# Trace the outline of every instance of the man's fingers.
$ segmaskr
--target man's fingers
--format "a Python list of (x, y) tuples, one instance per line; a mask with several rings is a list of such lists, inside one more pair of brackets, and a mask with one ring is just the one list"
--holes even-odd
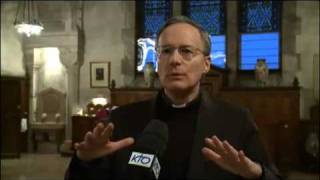
[(223, 144), (217, 136), (213, 136), (212, 139), (211, 137), (213, 144), (214, 142), (215, 150), (217, 153), (222, 155), (226, 153), (225, 151), (226, 151), (224, 147), (223, 148)]
[(215, 145), (212, 141), (213, 140), (209, 138), (205, 138), (205, 142), (208, 147), (213, 150), (215, 150), (216, 146)]
[(83, 150), (87, 150), (91, 148), (94, 146), (101, 144), (102, 145), (108, 142), (111, 135), (114, 127), (112, 123), (110, 123), (104, 128), (103, 129), (104, 125), (102, 123), (98, 123), (96, 127), (94, 128), (93, 132), (89, 131), (85, 134), (84, 139), (85, 140), (80, 143), (75, 144), (75, 148), (79, 149), (79, 148)]
[(109, 139), (112, 135), (112, 134), (114, 127), (113, 123), (108, 123), (106, 127), (104, 129), (101, 134), (101, 136), (107, 139)]
[(90, 145), (87, 145), (89, 144), (84, 141), (80, 142), (82, 143), (75, 143), (75, 146), (74, 146), (76, 150), (86, 150), (90, 149)]
[(226, 140), (222, 142), (216, 137), (214, 136), (213, 135), (212, 139), (208, 138), (205, 139), (206, 145), (217, 154), (218, 154), (222, 157), (220, 158), (227, 160), (231, 162), (235, 161), (238, 162), (240, 161), (238, 157), (238, 151), (231, 146)]
[(215, 162), (219, 161), (220, 159), (221, 161), (221, 156), (217, 153), (206, 147), (202, 148), (202, 153), (206, 159), (211, 160)]
[(85, 135), (84, 137), (84, 141), (85, 141), (89, 142), (90, 140), (89, 136), (91, 136), (92, 132), (88, 131)]
[(94, 136), (92, 132), (90, 131), (88, 131), (85, 136), (84, 139), (85, 143), (92, 144), (94, 143)]
[(235, 154), (238, 154), (238, 152), (233, 146), (229, 144), (227, 140), (225, 140), (224, 142), (223, 140), (223, 145), (226, 150)]
[(111, 143), (106, 146), (110, 146), (110, 152), (108, 153), (112, 153), (128, 146), (132, 145), (134, 143), (134, 139), (131, 137), (130, 137), (114, 142), (109, 142)]
[(243, 150), (240, 150), (239, 153), (239, 158), (240, 162), (246, 162), (246, 160), (247, 160)]
[(234, 147), (229, 144), (228, 141), (224, 140), (226, 141), (223, 141), (223, 145), (227, 153), (227, 158), (230, 158), (228, 159), (234, 160), (238, 162), (240, 161), (239, 158), (238, 152), (235, 148), (234, 150)]
[[(75, 144), (74, 142), (74, 147), (77, 151), (78, 150), (80, 145), (77, 141)], [(80, 146), (80, 148), (81, 148), (81, 147)]]
[(94, 136), (97, 137), (101, 136), (102, 131), (103, 133), (104, 127), (103, 123), (99, 122), (95, 127), (93, 131)]

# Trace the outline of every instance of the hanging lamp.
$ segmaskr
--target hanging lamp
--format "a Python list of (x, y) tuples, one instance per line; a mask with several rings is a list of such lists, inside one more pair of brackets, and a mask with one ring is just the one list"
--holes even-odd
[(39, 19), (36, 7), (34, 1), (22, 1), (24, 2), (19, 2), (14, 23), (15, 28), (16, 28), (18, 33), (23, 34), (24, 34), (28, 37), (32, 36), (33, 35), (40, 35), (42, 30), (45, 28), (43, 26)]

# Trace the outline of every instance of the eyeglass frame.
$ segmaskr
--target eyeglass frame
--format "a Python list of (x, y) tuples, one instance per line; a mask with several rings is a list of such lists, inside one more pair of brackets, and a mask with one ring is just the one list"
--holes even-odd
[[(169, 53), (167, 59), (170, 56), (172, 56), (175, 50), (178, 50), (179, 55), (184, 59), (188, 61), (190, 61), (197, 55), (198, 55), (197, 51), (206, 56), (204, 51), (199, 48), (193, 46), (187, 45), (183, 45), (178, 47), (174, 47), (167, 45), (163, 46), (159, 46), (155, 48), (158, 59), (161, 59), (161, 57), (160, 57), (162, 52), (160, 52), (161, 50), (161, 48), (168, 49), (170, 49), (171, 52), (167, 52)], [(187, 55), (183, 55), (183, 49), (189, 49), (187, 48), (192, 48), (188, 50), (192, 53), (191, 56), (193, 57), (188, 57), (186, 58)]]

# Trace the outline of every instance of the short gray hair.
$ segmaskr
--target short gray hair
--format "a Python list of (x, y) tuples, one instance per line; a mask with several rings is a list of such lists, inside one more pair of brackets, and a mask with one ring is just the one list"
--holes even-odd
[(170, 18), (160, 29), (157, 34), (156, 41), (156, 47), (158, 47), (158, 44), (159, 38), (161, 34), (165, 29), (171, 25), (179, 23), (185, 23), (190, 25), (194, 27), (199, 31), (204, 48), (203, 53), (207, 56), (209, 56), (211, 51), (211, 41), (209, 35), (209, 33), (201, 26), (189, 18), (185, 16), (177, 16)]

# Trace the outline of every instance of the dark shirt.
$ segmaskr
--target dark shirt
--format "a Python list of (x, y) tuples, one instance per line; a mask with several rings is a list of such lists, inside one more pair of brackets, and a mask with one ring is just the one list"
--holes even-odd
[[(110, 119), (114, 123), (116, 128), (113, 134), (114, 140), (119, 140), (128, 136), (135, 137), (139, 136), (151, 119), (155, 118), (160, 119), (168, 124), (169, 128), (169, 139), (166, 152), (159, 160), (161, 164), (161, 170), (160, 179), (243, 179), (243, 178), (224, 170), (217, 166), (212, 162), (206, 162), (201, 153), (201, 148), (204, 146), (203, 139), (213, 134), (228, 140), (233, 145), (238, 148), (244, 149), (248, 157), (262, 165), (263, 173), (261, 179), (266, 180), (277, 180), (282, 177), (272, 168), (267, 160), (259, 140), (257, 128), (250, 117), (246, 109), (212, 99), (203, 92), (193, 101), (188, 104), (183, 108), (173, 108), (171, 102), (164, 96), (162, 90), (162, 97), (160, 92), (156, 99), (145, 101), (124, 106), (114, 110)], [(65, 177), (66, 180), (92, 179), (96, 180), (105, 179), (132, 179), (127, 172), (128, 159), (132, 150), (132, 146), (120, 150), (112, 154), (87, 162), (83, 162), (74, 155), (66, 172)]]
[(200, 96), (183, 107), (179, 108), (173, 106), (169, 99), (163, 94), (157, 104), (158, 110), (156, 114), (157, 118), (167, 123), (169, 132), (168, 144), (165, 152), (163, 158), (160, 158), (161, 170), (160, 179), (185, 179), (188, 171), (189, 160), (193, 143), (193, 138), (195, 130), (196, 120), (197, 120), (200, 103)]

